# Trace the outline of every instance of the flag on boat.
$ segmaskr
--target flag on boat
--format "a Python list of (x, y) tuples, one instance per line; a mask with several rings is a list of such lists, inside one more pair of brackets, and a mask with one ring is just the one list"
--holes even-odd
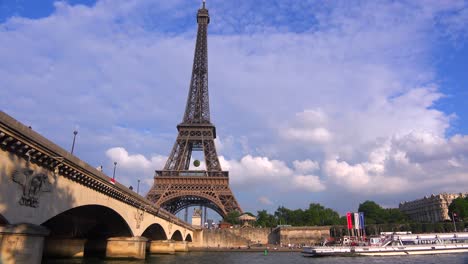
[(364, 214), (363, 212), (359, 212), (360, 225), (360, 229), (366, 230), (365, 229)]
[(355, 229), (361, 229), (360, 224), (360, 220), (359, 213), (354, 213), (354, 219), (355, 225)]
[(350, 212), (347, 212), (346, 216), (347, 218), (347, 225), (348, 229), (352, 229), (353, 227), (352, 223), (351, 214)]

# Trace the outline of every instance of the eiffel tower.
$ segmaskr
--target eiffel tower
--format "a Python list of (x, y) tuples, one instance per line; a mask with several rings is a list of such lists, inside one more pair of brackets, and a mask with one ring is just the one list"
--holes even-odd
[[(212, 209), (223, 217), (233, 210), (242, 211), (229, 187), (229, 178), (228, 171), (223, 171), (219, 162), (214, 142), (216, 135), (216, 128), (210, 121), (208, 86), (207, 28), (210, 21), (210, 17), (203, 1), (203, 7), (198, 10), (197, 17), (198, 28), (191, 81), (183, 121), (177, 126), (178, 136), (163, 170), (156, 171), (153, 186), (147, 194), (147, 198), (163, 208), (174, 214), (191, 206), (204, 206)], [(205, 170), (195, 170), (190, 168), (192, 153), (197, 151), (202, 152), (204, 156)], [(199, 161), (195, 159), (194, 166), (199, 165)]]

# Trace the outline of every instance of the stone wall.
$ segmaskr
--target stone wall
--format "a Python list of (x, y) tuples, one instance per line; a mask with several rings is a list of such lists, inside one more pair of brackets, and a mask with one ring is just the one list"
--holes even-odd
[(277, 241), (276, 240), (273, 236), (273, 228), (233, 228), (231, 229), (225, 229), (229, 232), (235, 235), (243, 238), (250, 241), (252, 245), (253, 244), (257, 243), (262, 244), (273, 244)]
[(321, 242), (325, 238), (330, 236), (330, 227), (326, 226), (324, 227), (292, 227), (268, 228), (241, 228), (219, 229), (207, 229), (199, 230), (194, 233), (193, 247), (227, 248), (236, 247), (246, 247), (250, 245), (257, 244), (285, 245), (290, 244), (313, 244)]
[(203, 229), (194, 233), (194, 241), (193, 246), (196, 247), (208, 248), (206, 247), (215, 248), (223, 248), (240, 247), (244, 247), (248, 246), (250, 242), (249, 240), (234, 234), (228, 229)]
[(283, 245), (292, 244), (298, 245), (300, 244), (311, 245), (322, 242), (324, 238), (330, 237), (330, 226), (305, 226), (303, 227), (281, 227), (275, 230), (278, 234), (279, 239), (278, 243)]

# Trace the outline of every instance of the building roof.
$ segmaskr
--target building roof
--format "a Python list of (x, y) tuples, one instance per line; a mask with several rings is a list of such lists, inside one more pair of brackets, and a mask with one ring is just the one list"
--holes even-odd
[(248, 214), (243, 214), (237, 218), (240, 220), (243, 221), (256, 221), (256, 217), (254, 217)]

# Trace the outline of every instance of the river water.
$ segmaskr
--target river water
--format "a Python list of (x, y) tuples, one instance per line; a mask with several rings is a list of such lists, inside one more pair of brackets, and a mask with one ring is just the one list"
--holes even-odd
[(264, 256), (263, 252), (191, 252), (172, 255), (155, 255), (147, 256), (146, 260), (142, 261), (112, 260), (88, 259), (46, 260), (42, 263), (50, 264), (69, 263), (76, 264), (80, 263), (87, 264), (141, 264), (145, 263), (170, 264), (247, 264), (253, 263), (266, 264), (322, 264), (334, 263), (341, 264), (366, 264), (370, 263), (389, 264), (468, 264), (468, 253), (429, 255), (375, 257), (336, 257), (314, 258), (305, 258), (298, 252), (271, 252)]

